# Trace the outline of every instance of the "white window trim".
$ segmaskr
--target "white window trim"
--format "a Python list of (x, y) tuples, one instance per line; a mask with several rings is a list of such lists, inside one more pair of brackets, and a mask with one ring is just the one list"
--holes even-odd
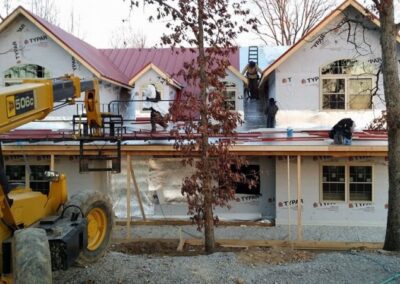
[[(320, 171), (319, 194), (319, 198), (320, 202), (324, 202), (345, 203), (362, 202), (367, 203), (371, 203), (375, 202), (375, 173), (374, 165), (370, 163), (364, 162), (357, 163), (353, 162), (326, 162), (320, 164)], [(345, 166), (345, 200), (323, 200), (323, 166)], [(363, 200), (350, 200), (349, 196), (350, 194), (350, 166), (367, 166), (371, 167), (371, 173), (372, 179), (371, 184), (372, 196), (371, 200), (367, 201)]]
[[(348, 84), (349, 79), (371, 79), (372, 83), (372, 90), (376, 89), (376, 76), (372, 74), (369, 75), (367, 74), (354, 75), (350, 74), (322, 74), (322, 69), (326, 66), (336, 61), (328, 63), (319, 68), (319, 74), (320, 78), (319, 83), (320, 110), (329, 112), (334, 111), (361, 111), (372, 110), (372, 105), (370, 108), (362, 109), (351, 109), (349, 106), (349, 82)], [(344, 109), (323, 109), (323, 79), (345, 79), (345, 105)], [(347, 59), (342, 59), (345, 60)]]

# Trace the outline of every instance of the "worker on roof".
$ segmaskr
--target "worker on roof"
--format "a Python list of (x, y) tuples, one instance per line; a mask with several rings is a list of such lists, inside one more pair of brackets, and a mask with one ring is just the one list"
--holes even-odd
[(146, 89), (143, 93), (143, 97), (145, 101), (144, 104), (144, 109), (150, 110), (151, 112), (150, 118), (151, 126), (151, 132), (155, 132), (156, 130), (156, 126), (157, 124), (161, 126), (166, 130), (167, 126), (167, 124), (164, 117), (166, 113), (166, 111), (160, 106), (158, 102), (161, 100), (161, 96), (160, 92), (156, 90), (155, 86), (153, 84), (149, 84)]
[(277, 105), (276, 104), (276, 100), (275, 102), (274, 98), (270, 98), (267, 104), (265, 109), (265, 113), (267, 117), (267, 128), (275, 128), (276, 120), (275, 118), (277, 113), (279, 109)]
[(258, 82), (260, 77), (259, 74), (262, 74), (262, 71), (254, 61), (249, 61), (249, 62), (245, 67), (242, 72), (248, 79), (248, 90), (246, 91), (250, 92), (250, 99), (254, 99), (258, 100), (259, 99), (258, 88)]
[(352, 139), (352, 134), (354, 130), (355, 126), (355, 122), (350, 118), (345, 118), (336, 123), (332, 129), (329, 133), (329, 138), (333, 139), (334, 140), (334, 144), (343, 145), (351, 145)]

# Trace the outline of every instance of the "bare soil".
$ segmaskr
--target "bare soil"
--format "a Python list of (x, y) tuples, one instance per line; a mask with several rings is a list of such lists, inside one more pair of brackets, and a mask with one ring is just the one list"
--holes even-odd
[[(247, 248), (233, 247), (225, 247), (217, 246), (216, 252), (235, 252), (237, 258), (241, 263), (250, 264), (268, 264), (279, 265), (287, 263), (303, 262), (312, 260), (314, 257), (314, 253), (302, 250), (303, 251), (284, 248), (266, 248), (258, 247), (246, 249)], [(111, 251), (119, 252), (131, 255), (143, 255), (166, 256), (190, 256), (203, 255), (205, 254), (203, 246), (193, 246), (185, 244), (182, 251), (176, 251), (179, 244), (179, 240), (150, 240), (146, 240), (125, 242), (113, 244), (111, 247)]]

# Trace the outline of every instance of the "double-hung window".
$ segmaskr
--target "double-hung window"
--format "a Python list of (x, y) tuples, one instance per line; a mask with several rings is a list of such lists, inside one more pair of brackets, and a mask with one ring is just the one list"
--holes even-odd
[(325, 110), (353, 110), (372, 109), (372, 95), (374, 87), (374, 81), (376, 77), (376, 72), (371, 64), (350, 59), (348, 60), (338, 60), (321, 68), (321, 108)]
[(355, 202), (360, 201), (369, 202), (373, 201), (373, 167), (370, 165), (322, 165), (321, 198), (322, 201)]

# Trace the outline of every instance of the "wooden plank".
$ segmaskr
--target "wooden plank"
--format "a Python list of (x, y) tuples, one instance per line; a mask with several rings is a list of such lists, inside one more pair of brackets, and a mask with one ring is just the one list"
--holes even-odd
[(290, 156), (287, 156), (287, 181), (288, 199), (289, 204), (288, 207), (288, 239), (291, 240), (291, 209), (290, 205), (291, 197), (291, 186), (290, 169)]
[(127, 212), (127, 224), (126, 222), (127, 230), (127, 234), (126, 238), (129, 239), (130, 239), (130, 227), (131, 221), (130, 223), (131, 217), (131, 175), (131, 169), (130, 171), (131, 163), (131, 159), (130, 155), (127, 155), (126, 165), (127, 169)]
[(50, 157), (50, 170), (53, 171), (55, 170), (55, 155), (51, 154)]
[[(145, 220), (131, 220), (130, 223), (131, 225), (136, 226), (140, 225), (143, 226), (161, 226), (165, 225), (172, 226), (182, 226), (193, 225), (193, 222), (190, 220), (165, 219), (147, 219)], [(217, 226), (231, 226), (266, 227), (274, 227), (274, 222), (269, 223), (265, 223), (254, 221), (219, 221)], [(127, 223), (127, 219), (118, 219), (116, 222), (117, 225), (125, 226)]]
[(177, 249), (178, 252), (184, 251), (183, 250), (185, 243), (185, 239), (180, 239)]
[(129, 164), (130, 175), (135, 187), (136, 196), (138, 201), (139, 205), (143, 220), (144, 220), (145, 222), (146, 218), (142, 201), (140, 193), (140, 190), (137, 183), (134, 172), (132, 165), (131, 157), (129, 155), (130, 159), (130, 166)]
[[(260, 247), (278, 247), (299, 249), (314, 250), (342, 250), (363, 249), (367, 249), (374, 250), (383, 248), (383, 243), (371, 242), (344, 242), (322, 241), (308, 241), (304, 240), (298, 241), (271, 240), (235, 240), (221, 239), (216, 241), (217, 245), (232, 246), (237, 246)], [(200, 239), (186, 239), (186, 243), (189, 245), (203, 245), (204, 241)]]
[[(274, 240), (242, 240), (224, 239), (215, 240), (219, 246), (230, 247), (262, 247), (285, 248), (289, 248), (309, 250), (331, 250), (335, 251), (344, 250), (378, 250), (383, 248), (383, 243), (377, 242), (345, 242), (323, 241), (312, 241), (308, 240), (296, 241)], [(119, 238), (114, 238), (113, 243), (123, 243), (136, 242), (155, 241), (178, 242), (178, 239), (162, 238), (140, 238), (128, 240)], [(185, 244), (193, 246), (204, 246), (204, 239), (185, 239)]]
[(302, 240), (303, 238), (302, 218), (302, 210), (301, 195), (302, 197), (301, 188), (301, 156), (297, 156), (297, 240)]

